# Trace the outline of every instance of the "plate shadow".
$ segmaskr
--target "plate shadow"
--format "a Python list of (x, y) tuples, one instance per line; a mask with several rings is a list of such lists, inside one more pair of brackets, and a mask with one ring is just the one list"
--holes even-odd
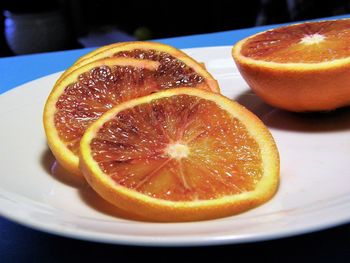
[(132, 214), (121, 209), (111, 204), (98, 195), (91, 187), (85, 187), (79, 189), (79, 196), (83, 202), (91, 208), (98, 212), (111, 216), (123, 219), (137, 221), (150, 222), (149, 220), (145, 219), (140, 216)]
[(84, 178), (78, 178), (69, 174), (56, 160), (48, 147), (42, 152), (40, 163), (43, 168), (47, 174), (56, 180), (68, 186), (76, 188), (78, 192), (80, 198), (82, 202), (91, 208), (103, 214), (115, 217), (129, 220), (151, 222), (137, 215), (132, 215), (107, 202), (94, 191), (87, 183)]
[(74, 176), (71, 175), (58, 163), (48, 147), (46, 147), (46, 149), (42, 152), (41, 159), (41, 165), (48, 175), (55, 179), (56, 180), (64, 184), (72, 187), (79, 188), (85, 186), (87, 184), (84, 179), (73, 175)]
[(256, 95), (251, 91), (249, 90), (232, 99), (233, 99), (251, 111), (261, 119), (267, 127), (280, 130), (300, 132), (335, 132), (339, 131), (350, 130), (350, 107), (345, 107), (330, 111), (316, 112), (308, 112), (300, 113), (290, 112), (272, 107), (264, 102)]

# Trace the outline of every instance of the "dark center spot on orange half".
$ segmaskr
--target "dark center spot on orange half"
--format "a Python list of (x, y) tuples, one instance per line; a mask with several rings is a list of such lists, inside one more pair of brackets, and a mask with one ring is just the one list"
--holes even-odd
[(242, 46), (241, 53), (242, 55), (253, 59), (281, 63), (316, 63), (330, 61), (337, 59), (346, 58), (350, 56), (350, 47), (348, 44), (350, 40), (350, 20), (343, 20), (339, 21), (326, 21), (314, 23), (306, 23), (283, 27), (265, 32), (248, 39), (246, 43)]
[(93, 157), (103, 171), (118, 184), (155, 198), (177, 201), (207, 200), (252, 190), (262, 175), (262, 163), (259, 148), (256, 142), (249, 134), (244, 126), (236, 119), (220, 108), (213, 102), (190, 95), (180, 95), (157, 99), (145, 104), (121, 111), (114, 117), (104, 124), (90, 144)]

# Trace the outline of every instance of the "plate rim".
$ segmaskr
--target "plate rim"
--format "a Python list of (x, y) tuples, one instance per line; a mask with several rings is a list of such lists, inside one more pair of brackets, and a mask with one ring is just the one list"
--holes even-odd
[[(233, 234), (217, 237), (206, 237), (200, 236), (193, 238), (187, 240), (186, 236), (168, 238), (160, 236), (155, 237), (139, 236), (135, 239), (135, 236), (109, 234), (101, 233), (85, 230), (78, 230), (70, 228), (60, 228), (55, 225), (41, 225), (36, 221), (23, 217), (14, 215), (16, 213), (6, 213), (2, 208), (2, 204), (4, 200), (0, 195), (0, 216), (26, 227), (46, 233), (68, 238), (72, 238), (84, 241), (89, 241), (108, 244), (154, 247), (185, 247), (204, 246), (231, 245), (267, 241), (283, 238), (288, 238), (311, 233), (319, 231), (349, 223), (349, 218), (346, 216), (332, 220), (322, 224), (315, 224), (314, 226), (306, 228), (302, 226), (294, 228), (287, 229), (283, 231), (276, 231), (268, 233), (245, 235), (238, 236)], [(175, 223), (178, 224), (188, 224), (186, 223)], [(200, 221), (204, 223), (209, 221)]]
[[(273, 231), (268, 234), (264, 233), (237, 236), (231, 233), (225, 236), (205, 237), (197, 236), (187, 240), (186, 236), (174, 237), (159, 237), (139, 236), (135, 239), (135, 236), (100, 233), (94, 231), (90, 231), (82, 229), (66, 228), (60, 228), (53, 224), (40, 224), (31, 218), (27, 218), (11, 211), (6, 211), (2, 208), (6, 205), (7, 200), (1, 194), (3, 192), (0, 185), (0, 215), (9, 220), (33, 229), (60, 236), (74, 238), (81, 240), (123, 245), (150, 246), (160, 246), (165, 247), (178, 246), (199, 246), (214, 245), (237, 244), (264, 241), (295, 236), (322, 230), (344, 224), (349, 223), (350, 219), (350, 214), (330, 220), (326, 222), (317, 224), (306, 228), (302, 226), (294, 228), (287, 229), (283, 231)], [(2, 93), (0, 97), (6, 96), (13, 92), (19, 92), (28, 85), (46, 79), (57, 78), (64, 71), (59, 71), (30, 81), (10, 89)], [(206, 47), (181, 49), (186, 52), (202, 52), (209, 49), (214, 50), (220, 49), (225, 50), (233, 47), (229, 46), (216, 46), (212, 47)], [(176, 223), (179, 224), (188, 224), (186, 223)]]

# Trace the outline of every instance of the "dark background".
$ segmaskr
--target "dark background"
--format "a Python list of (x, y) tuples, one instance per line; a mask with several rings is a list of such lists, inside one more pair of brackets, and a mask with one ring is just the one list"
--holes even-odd
[(256, 263), (260, 262), (277, 263), (314, 263), (330, 263), (349, 262), (350, 254), (349, 240), (350, 236), (350, 224), (310, 234), (262, 242), (231, 245), (202, 247), (136, 247), (104, 244), (65, 238), (35, 231), (3, 220), (4, 229), (0, 229), (0, 262), (18, 263), (23, 262), (48, 262), (52, 263), (79, 262), (92, 262), (96, 263), (105, 262), (121, 263), (142, 262), (175, 262), (179, 263), (192, 262), (205, 262), (218, 263), (235, 262)]
[[(38, 50), (34, 52), (41, 52), (101, 45), (124, 40), (117, 36), (112, 39), (105, 39), (105, 35), (116, 30), (135, 40), (142, 40), (163, 38), (194, 34), (222, 31), (268, 24), (288, 22), (344, 14), (350, 12), (350, 1), (338, 0), (327, 1), (305, 0), (259, 0), (225, 1), (221, 0), (194, 2), (181, 0), (173, 1), (147, 1), (87, 0), (54, 0), (50, 1), (36, 0), (27, 1), (21, 0), (6, 0), (0, 2), (0, 56), (9, 56), (17, 54), (9, 47), (5, 35), (5, 16), (6, 10), (13, 14), (24, 14), (43, 13), (54, 10), (60, 10), (65, 19), (67, 35), (69, 33), (69, 41), (63, 46), (51, 48), (47, 50)], [(81, 40), (92, 32), (99, 32), (92, 37), (88, 44)]]

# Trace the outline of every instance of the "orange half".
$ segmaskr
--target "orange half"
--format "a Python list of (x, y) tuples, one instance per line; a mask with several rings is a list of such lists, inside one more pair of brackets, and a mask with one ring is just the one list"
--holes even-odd
[(303, 23), (277, 28), (253, 35), (240, 41), (233, 47), (232, 54), (240, 72), (254, 92), (269, 104), (284, 109), (294, 111), (316, 111), (331, 110), (345, 106), (350, 105), (350, 90), (348, 86), (350, 82), (350, 50), (348, 46), (350, 39), (350, 19)]

